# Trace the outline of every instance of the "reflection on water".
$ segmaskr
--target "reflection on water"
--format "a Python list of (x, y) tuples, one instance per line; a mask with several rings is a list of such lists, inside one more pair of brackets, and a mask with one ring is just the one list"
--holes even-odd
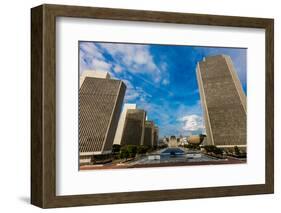
[(161, 150), (147, 156), (144, 156), (137, 160), (131, 163), (134, 164), (146, 164), (159, 163), (188, 162), (197, 162), (212, 161), (216, 161), (221, 160), (214, 157), (211, 157), (204, 154), (199, 151), (187, 151), (182, 148), (168, 148)]

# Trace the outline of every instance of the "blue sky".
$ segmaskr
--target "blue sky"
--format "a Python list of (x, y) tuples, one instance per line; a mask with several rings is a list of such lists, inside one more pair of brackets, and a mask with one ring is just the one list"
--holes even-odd
[(196, 64), (207, 56), (225, 54), (230, 56), (235, 67), (245, 93), (247, 93), (246, 88), (246, 54), (247, 50), (244, 48), (227, 48), (186, 46), (164, 45), (148, 45), (132, 44), (112, 43), (84, 42), (79, 42), (80, 68), (80, 74), (86, 70), (96, 70), (109, 72), (112, 78), (123, 80), (127, 87), (124, 103), (136, 103), (138, 108), (146, 110), (149, 120), (153, 120), (159, 127), (160, 131), (160, 136), (171, 135), (185, 135), (196, 134), (205, 132), (204, 122), (202, 116), (202, 111), (198, 87), (196, 77)]

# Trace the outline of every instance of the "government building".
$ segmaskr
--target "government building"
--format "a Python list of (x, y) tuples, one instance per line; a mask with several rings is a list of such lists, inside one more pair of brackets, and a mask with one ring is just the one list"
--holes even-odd
[(126, 118), (127, 112), (130, 109), (137, 109), (136, 104), (133, 104), (125, 103), (123, 107), (123, 109), (119, 120), (118, 125), (115, 136), (113, 144), (117, 145), (121, 145), (121, 142), (124, 129), (125, 125)]
[(144, 140), (143, 145), (150, 146), (150, 147), (153, 146), (154, 142), (154, 122), (152, 121), (145, 121), (145, 129)]
[(138, 146), (143, 144), (145, 128), (145, 123), (146, 113), (144, 110), (140, 109), (128, 109), (126, 115), (125, 123), (120, 146), (129, 145), (136, 145)]
[(86, 71), (80, 76), (79, 101), (79, 143), (80, 165), (88, 164), (109, 159), (112, 151), (112, 147), (116, 131), (121, 110), (126, 88), (125, 84), (119, 80), (110, 79), (109, 73), (104, 72), (90, 71)]
[(203, 109), (205, 125), (207, 137), (206, 145), (213, 145), (224, 148), (236, 146), (241, 147), (246, 147), (247, 133), (247, 118), (246, 97), (230, 57), (225, 55), (218, 55), (204, 58), (201, 62), (198, 63), (196, 72), (199, 88), (201, 101), (201, 105)]

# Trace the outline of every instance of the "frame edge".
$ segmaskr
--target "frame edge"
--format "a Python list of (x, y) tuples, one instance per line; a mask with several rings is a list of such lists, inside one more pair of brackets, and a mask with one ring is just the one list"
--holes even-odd
[(43, 158), (43, 152), (42, 145), (43, 147), (42, 132), (42, 90), (43, 92), (42, 83), (43, 61), (43, 7), (42, 5), (31, 9), (31, 204), (39, 207), (43, 207), (44, 200), (43, 173), (42, 160)]

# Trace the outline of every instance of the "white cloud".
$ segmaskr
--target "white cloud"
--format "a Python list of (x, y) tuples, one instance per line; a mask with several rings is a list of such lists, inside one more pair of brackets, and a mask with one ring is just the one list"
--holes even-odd
[(125, 97), (125, 102), (137, 101), (135, 100), (138, 99), (140, 103), (144, 102), (145, 103), (147, 102), (147, 98), (151, 97), (151, 95), (144, 91), (143, 88), (134, 86), (129, 80), (125, 79), (123, 79), (123, 81), (127, 87)]
[(110, 71), (111, 66), (112, 65), (102, 60), (95, 58), (93, 58), (92, 61), (92, 68), (95, 70)]
[(182, 129), (186, 131), (199, 131), (204, 129), (204, 126), (202, 117), (194, 114), (192, 115), (188, 115), (181, 118), (179, 120), (183, 122), (183, 125)]
[(80, 49), (83, 50), (79, 52), (82, 53), (80, 52), (84, 53), (87, 57), (91, 57), (99, 59), (104, 59), (104, 58), (101, 51), (98, 48), (93, 42), (81, 42), (80, 45)]
[(106, 60), (103, 56), (103, 54), (101, 50), (92, 42), (81, 42), (80, 45), (80, 73), (81, 73), (85, 70), (91, 69), (90, 70), (106, 71), (110, 73), (112, 77), (112, 74), (111, 69), (112, 65), (106, 61)]
[[(159, 82), (161, 79), (161, 71), (154, 62), (153, 55), (150, 53), (149, 46), (145, 45), (122, 44), (107, 43), (106, 43), (99, 44), (100, 47), (111, 55), (118, 64), (119, 62), (119, 69), (118, 67), (116, 71), (120, 71), (121, 66), (120, 65), (125, 66), (130, 72), (135, 73), (146, 73), (152, 76), (154, 81), (155, 82)], [(163, 67), (165, 67), (164, 64)]]

